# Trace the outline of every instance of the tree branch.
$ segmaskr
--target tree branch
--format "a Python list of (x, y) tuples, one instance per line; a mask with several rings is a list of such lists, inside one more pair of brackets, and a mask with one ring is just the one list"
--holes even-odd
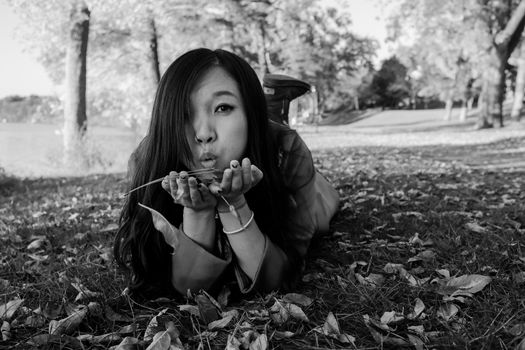
[(495, 44), (499, 47), (508, 47), (510, 53), (514, 49), (518, 42), (525, 25), (525, 0), (521, 0), (520, 4), (518, 6), (514, 11), (510, 19), (505, 28), (496, 35), (495, 40)]

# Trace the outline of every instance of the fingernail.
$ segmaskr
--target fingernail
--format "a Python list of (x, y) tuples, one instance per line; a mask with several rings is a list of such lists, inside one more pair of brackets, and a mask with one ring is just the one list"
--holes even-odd
[(239, 165), (238, 161), (236, 160), (232, 160), (230, 164), (231, 167), (236, 169)]

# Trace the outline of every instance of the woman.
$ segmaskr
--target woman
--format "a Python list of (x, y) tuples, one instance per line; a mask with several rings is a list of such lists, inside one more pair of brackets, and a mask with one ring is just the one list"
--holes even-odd
[[(338, 194), (315, 169), (310, 152), (297, 133), (285, 126), (268, 121), (264, 95), (257, 76), (249, 64), (235, 54), (222, 50), (195, 49), (186, 53), (173, 62), (162, 77), (157, 91), (148, 133), (135, 152), (130, 187), (135, 188), (163, 176), (162, 185), (151, 185), (130, 193), (122, 212), (114, 249), (117, 262), (131, 272), (130, 290), (144, 297), (170, 294), (174, 289), (182, 294), (204, 288), (212, 292), (233, 280), (243, 294), (253, 291), (263, 292), (281, 288), (290, 288), (301, 272), (309, 242), (315, 232), (326, 230), (338, 204)], [(220, 170), (214, 180), (202, 175), (210, 168)]]

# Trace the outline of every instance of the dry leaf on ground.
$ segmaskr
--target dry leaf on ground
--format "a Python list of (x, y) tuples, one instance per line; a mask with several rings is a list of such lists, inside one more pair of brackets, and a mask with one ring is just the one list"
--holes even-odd
[(15, 299), (5, 303), (7, 304), (0, 305), (0, 320), (7, 320), (11, 319), (11, 318), (24, 301), (24, 299)]
[(88, 312), (88, 307), (82, 305), (69, 316), (63, 319), (59, 320), (54, 320), (50, 321), (49, 326), (49, 334), (54, 335), (60, 335), (64, 334), (68, 335), (74, 332), (79, 326), (86, 316)]
[(309, 306), (313, 303), (313, 299), (310, 298), (302, 294), (294, 293), (287, 293), (289, 294), (284, 295), (282, 299), (286, 302), (299, 305), (304, 307), (308, 307)]
[(339, 324), (335, 316), (332, 312), (329, 312), (325, 321), (322, 327), (317, 327), (313, 329), (316, 332), (340, 341), (341, 343), (350, 344), (348, 343), (354, 344), (356, 339), (352, 336), (344, 333), (341, 333), (340, 329)]
[(438, 280), (438, 287), (436, 292), (442, 295), (449, 296), (454, 296), (459, 295), (466, 296), (470, 296), (480, 291), (487, 285), (492, 281), (491, 277), (477, 274), (473, 274), (471, 275), (464, 275), (447, 279)]

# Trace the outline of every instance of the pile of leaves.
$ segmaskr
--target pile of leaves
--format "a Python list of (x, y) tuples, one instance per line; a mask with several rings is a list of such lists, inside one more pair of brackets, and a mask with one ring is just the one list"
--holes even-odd
[[(0, 193), (0, 317), (2, 340), (0, 348), (91, 349), (267, 349), (343, 348), (372, 349), (409, 347), (420, 348), (525, 349), (525, 172), (520, 170), (496, 171), (471, 166), (458, 155), (470, 156), (482, 146), (467, 146), (454, 149), (439, 146), (415, 149), (372, 147), (333, 149), (314, 153), (317, 167), (336, 185), (341, 197), (340, 211), (333, 220), (330, 232), (313, 239), (303, 280), (292, 294), (276, 292), (240, 300), (232, 299), (227, 287), (216, 298), (203, 291), (173, 300), (163, 298), (141, 303), (129, 297), (123, 276), (113, 262), (111, 247), (122, 202), (120, 195), (126, 188), (124, 175), (101, 175), (78, 178), (18, 180)], [(525, 139), (512, 141), (515, 147), (525, 147)], [(456, 160), (445, 159), (445, 154), (454, 154)], [(494, 151), (506, 144), (490, 146)]]

